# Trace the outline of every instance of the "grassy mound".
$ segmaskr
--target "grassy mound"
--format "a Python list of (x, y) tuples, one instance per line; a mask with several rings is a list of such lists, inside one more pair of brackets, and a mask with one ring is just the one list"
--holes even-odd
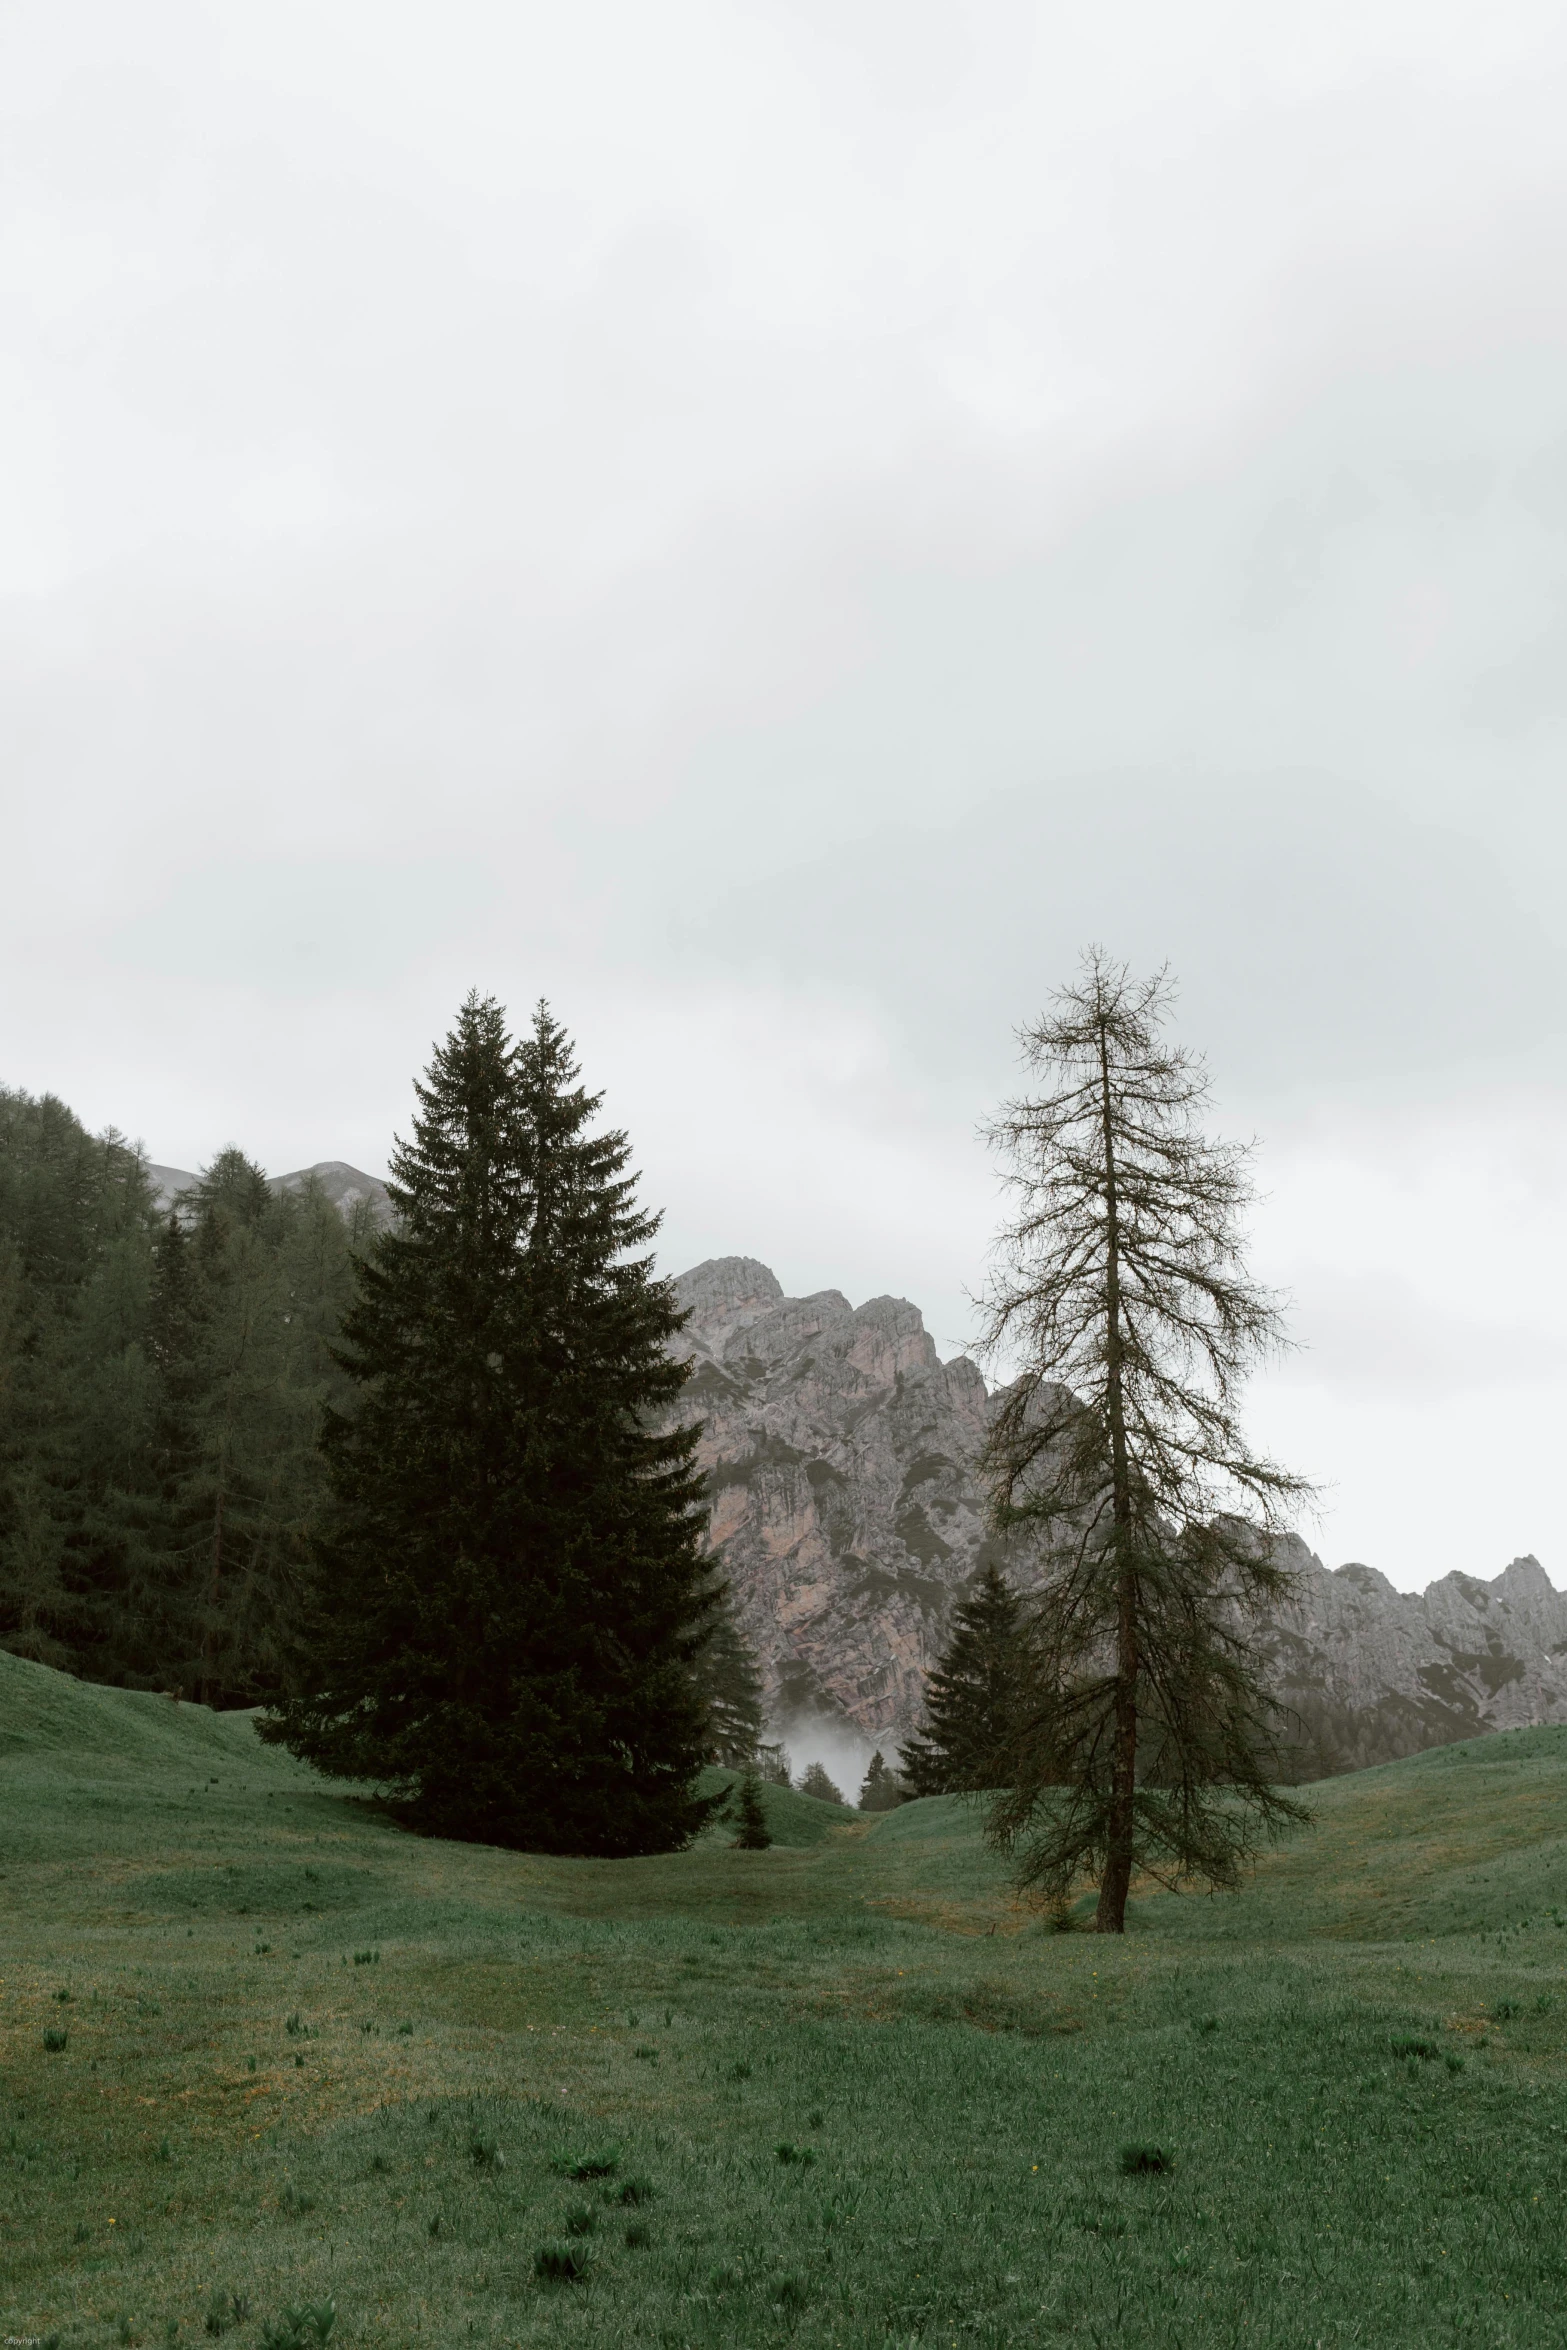
[[(762, 1810), (775, 1845), (797, 1849), (811, 1848), (825, 1842), (834, 1828), (861, 1823), (863, 1816), (850, 1806), (823, 1801), (789, 1788), (765, 1785), (761, 1789)], [(739, 1786), (740, 1773), (727, 1769), (712, 1769), (701, 1774), (700, 1792), (730, 1794)], [(733, 1839), (734, 1821), (727, 1814), (715, 1821), (709, 1833)]]
[(1543, 1727), (1463, 1743), (1313, 1786), (1306, 1792), (1315, 1823), (1263, 1859), (1245, 1895), (1217, 1902), (1165, 1899), (1141, 1905), (1139, 1923), (1162, 1935), (1227, 1933), (1250, 1940), (1331, 1937), (1377, 1941), (1515, 1932), (1523, 1919), (1549, 1922), (1553, 1910), (1567, 1918), (1567, 1727)]
[(1526, 1732), (1446, 1750), (1311, 1790), (1319, 1822), (1266, 1860), (1242, 1895), (1181, 1900), (1142, 1888), (1124, 1941), (1053, 1932), (1014, 1906), (976, 1805), (933, 1799), (869, 1818), (770, 1789), (777, 1846), (741, 1854), (720, 1829), (668, 1860), (581, 1863), (421, 1840), (257, 1743), (249, 1720), (83, 1686), (0, 1657), (0, 2206), (6, 2229), (0, 2335), (65, 2344), (232, 2342), (576, 2344), (860, 2350), (1125, 2342), (1144, 2347), (1543, 2344), (1563, 2339), (1567, 1966), (1567, 1732)]
[(0, 1758), (47, 1757), (58, 1771), (87, 1774), (104, 1765), (180, 1769), (259, 1761), (265, 1752), (254, 1738), (252, 1718), (245, 1714), (214, 1714), (203, 1707), (180, 1704), (164, 1695), (97, 1687), (0, 1650)]

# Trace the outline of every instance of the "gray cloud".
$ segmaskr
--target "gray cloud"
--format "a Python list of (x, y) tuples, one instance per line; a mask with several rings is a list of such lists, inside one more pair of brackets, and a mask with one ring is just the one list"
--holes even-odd
[(736, 891), (719, 906), (676, 919), (675, 935), (712, 965), (833, 984), (874, 1003), (920, 1081), (964, 1094), (991, 1092), (1008, 1078), (1015, 1022), (1035, 1012), (1091, 939), (1144, 970), (1170, 962), (1181, 983), (1181, 1027), (1206, 1045), (1225, 1090), (1253, 1107), (1373, 1083), (1396, 1094), (1476, 1068), (1558, 1062), (1566, 1003), (1561, 962), (1492, 859), (1462, 835), (1415, 821), (1370, 793), (1327, 777), (1295, 774), (1207, 784), (1182, 776), (1110, 773), (1017, 790), (980, 803), (956, 827), (888, 830)]
[[(469, 984), (558, 1002), (645, 1159), (674, 1254), (761, 1253), (795, 1286), (907, 1291), (956, 1339), (994, 1205), (971, 1123), (1012, 1080), (1011, 1035), (1090, 938), (1179, 972), (1184, 1030), (1210, 1052), (1228, 1119), (1257, 1126), (1286, 1173), (1333, 1154), (1383, 1183), (1405, 1104), (1452, 1150), (1497, 1122), (1525, 1153), (1559, 1108), (1567, 816), (1561, 793), (1567, 333), (1543, 296), (1567, 263), (1560, 98), (1567, 30), (1543, 0), (1444, 14), (1389, 0), (1273, 24), (1238, 0), (1056, 12), (1012, 0), (507, 8), (492, 0), (214, 12), (193, 0), (22, 2), (0, 29), (0, 697), (6, 728), (0, 1078), (55, 1090), (187, 1164), (236, 1136), (278, 1168), (333, 1154), (378, 1166), (429, 1043)], [(1325, 1351), (1355, 1424), (1387, 1431), (1386, 1479), (1430, 1483), (1397, 1418), (1402, 1359), (1366, 1330)], [(1456, 1194), (1446, 1244), (1476, 1328), (1488, 1281), (1494, 1197)], [(1266, 1247), (1284, 1264), (1349, 1246), (1293, 1176)], [(1542, 1221), (1527, 1309), (1537, 1335), (1567, 1308), (1567, 1288)], [(1472, 1513), (1430, 1504), (1421, 1566), (1492, 1506), (1477, 1470)], [(1375, 1234), (1387, 1332), (1402, 1318), (1397, 1215)], [(1541, 1483), (1507, 1543), (1548, 1552), (1561, 1505)], [(1544, 1356), (1529, 1357), (1540, 1426), (1555, 1408)]]

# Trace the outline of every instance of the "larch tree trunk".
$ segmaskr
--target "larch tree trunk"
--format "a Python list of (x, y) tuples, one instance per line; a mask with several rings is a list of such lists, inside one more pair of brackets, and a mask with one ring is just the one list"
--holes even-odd
[(1105, 1344), (1117, 1582), (1116, 1679), (1112, 1789), (1106, 1859), (1094, 1921), (1099, 1932), (1122, 1933), (1133, 1865), (1137, 1739), (1137, 1597), (1130, 1482), (1123, 1388), (1123, 1338), (1121, 1322), (1119, 1209), (1108, 1044), (1101, 1019), (1099, 1045), (1106, 1226)]

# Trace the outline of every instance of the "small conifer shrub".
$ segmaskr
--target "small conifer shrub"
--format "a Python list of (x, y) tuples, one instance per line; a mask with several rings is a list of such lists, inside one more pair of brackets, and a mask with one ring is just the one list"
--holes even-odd
[(761, 1779), (755, 1770), (748, 1770), (741, 1779), (736, 1806), (737, 1833), (734, 1839), (734, 1848), (744, 1850), (761, 1850), (769, 1848), (773, 1841), (766, 1819), (761, 1796)]
[(45, 2029), (42, 2036), (44, 2049), (51, 2053), (60, 2053), (66, 2050), (68, 2043), (68, 2029), (51, 2027)]

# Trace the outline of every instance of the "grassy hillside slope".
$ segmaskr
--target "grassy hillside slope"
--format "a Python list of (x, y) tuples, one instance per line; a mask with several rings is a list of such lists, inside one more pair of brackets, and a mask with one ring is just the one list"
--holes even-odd
[[(737, 1854), (718, 1831), (666, 1861), (575, 1863), (419, 1840), (255, 1740), (248, 1720), (77, 1684), (0, 1654), (0, 2335), (61, 2343), (313, 2343), (334, 2302), (333, 2344), (899, 2345), (1544, 2344), (1567, 2342), (1567, 1932), (1567, 1731), (1527, 1732), (1429, 1754), (1312, 1791), (1320, 1815), (1235, 1898), (1179, 1900), (1144, 1890), (1125, 1942), (1051, 1933), (1015, 1909), (972, 1806), (933, 1800), (869, 1820), (774, 1792), (775, 1831), (817, 1839)], [(1134, 2147), (1160, 2148), (1166, 2168), (1122, 2169)]]

